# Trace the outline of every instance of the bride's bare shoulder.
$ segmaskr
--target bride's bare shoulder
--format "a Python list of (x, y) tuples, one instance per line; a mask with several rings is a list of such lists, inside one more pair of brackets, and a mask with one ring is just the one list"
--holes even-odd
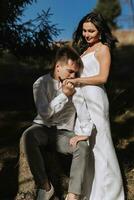
[(102, 53), (106, 53), (108, 51), (109, 53), (110, 50), (108, 46), (109, 45), (101, 44), (100, 47), (100, 52)]

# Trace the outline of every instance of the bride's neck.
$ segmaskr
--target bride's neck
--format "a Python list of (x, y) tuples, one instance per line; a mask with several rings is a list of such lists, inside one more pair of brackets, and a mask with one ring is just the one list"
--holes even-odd
[(97, 41), (95, 42), (91, 44), (90, 43), (87, 49), (89, 51), (95, 50), (95, 49), (99, 47), (97, 46), (99, 46), (101, 42), (99, 41)]

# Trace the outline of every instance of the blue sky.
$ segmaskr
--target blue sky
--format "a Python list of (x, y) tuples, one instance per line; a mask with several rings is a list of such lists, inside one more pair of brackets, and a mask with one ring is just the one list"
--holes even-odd
[[(37, 3), (33, 3), (32, 5), (26, 7), (25, 12), (24, 10), (24, 15), (22, 19), (24, 22), (28, 20), (33, 19), (37, 16), (37, 13), (41, 13), (42, 10), (46, 10), (45, 11), (49, 8), (51, 8), (50, 12), (53, 13), (53, 14), (50, 19), (52, 23), (53, 24), (57, 24), (57, 28), (64, 29), (58, 37), (57, 40), (67, 40), (72, 38), (72, 34), (81, 18), (94, 8), (95, 8), (97, 0), (37, 0)], [(119, 0), (121, 1), (123, 6), (122, 7), (122, 14), (119, 19), (126, 17), (128, 14), (132, 12), (129, 6), (125, 3), (124, 4), (125, 0)], [(129, 24), (125, 21), (123, 21), (119, 20), (119, 24), (123, 27), (121, 28), (129, 28), (130, 26), (130, 21)]]

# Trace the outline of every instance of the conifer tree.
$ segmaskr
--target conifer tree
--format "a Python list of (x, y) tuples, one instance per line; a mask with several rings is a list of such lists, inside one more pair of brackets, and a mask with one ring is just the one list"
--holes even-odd
[(107, 0), (98, 0), (95, 10), (96, 11), (102, 14), (105, 19), (107, 20), (107, 22), (111, 28), (117, 28), (117, 24), (116, 19), (121, 13), (121, 6), (119, 0), (111, 0), (113, 1)]

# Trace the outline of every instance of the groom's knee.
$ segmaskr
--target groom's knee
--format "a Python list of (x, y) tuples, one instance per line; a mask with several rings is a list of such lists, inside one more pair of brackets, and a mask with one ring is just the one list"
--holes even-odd
[(81, 141), (78, 143), (78, 147), (80, 154), (80, 156), (84, 157), (84, 158), (88, 156), (89, 154), (89, 146), (87, 142), (88, 141)]

